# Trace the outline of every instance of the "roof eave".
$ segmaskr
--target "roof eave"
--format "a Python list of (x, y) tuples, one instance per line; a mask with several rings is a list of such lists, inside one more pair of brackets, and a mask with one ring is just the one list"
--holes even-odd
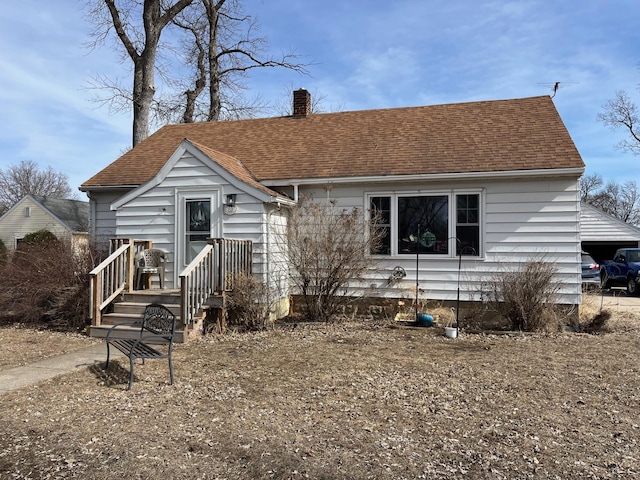
[(279, 196), (272, 196), (269, 201), (269, 203), (286, 206), (293, 206), (297, 205), (297, 202), (293, 199), (285, 197)]
[(79, 190), (83, 192), (94, 191), (110, 190), (119, 189), (130, 189), (137, 188), (142, 184), (130, 184), (126, 185), (108, 185), (90, 186), (80, 185)]
[(396, 175), (357, 176), (341, 177), (328, 177), (260, 180), (262, 184), (266, 186), (297, 185), (324, 185), (329, 183), (334, 184), (397, 182), (435, 181), (450, 180), (465, 180), (505, 178), (525, 178), (547, 176), (580, 176), (585, 172), (585, 167), (571, 167), (573, 168), (551, 169), (519, 170), (501, 171), (428, 174)]

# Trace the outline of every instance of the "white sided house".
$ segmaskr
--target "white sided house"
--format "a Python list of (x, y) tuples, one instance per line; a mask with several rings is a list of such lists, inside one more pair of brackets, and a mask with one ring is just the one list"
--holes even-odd
[(619, 248), (636, 248), (640, 247), (640, 228), (625, 222), (611, 215), (592, 205), (583, 202), (581, 205), (581, 232), (582, 250), (588, 253), (598, 262), (612, 259)]
[[(356, 285), (364, 295), (391, 298), (407, 297), (417, 281), (420, 289), (429, 300), (476, 300), (478, 287), (487, 276), (541, 256), (556, 263), (562, 286), (561, 302), (575, 306), (581, 302), (579, 179), (585, 170), (583, 162), (550, 97), (541, 97), (430, 106), (319, 114), (310, 113), (310, 98), (306, 89), (294, 92), (294, 115), (284, 117), (165, 126), (84, 183), (81, 188), (90, 198), (90, 234), (100, 242), (114, 238), (144, 240), (167, 253), (165, 288), (184, 289), (184, 274), (212, 239), (232, 239), (251, 243), (252, 272), (262, 273), (266, 280), (283, 282), (284, 251), (275, 236), (286, 229), (287, 210), (305, 196), (320, 201), (332, 200), (340, 207), (380, 212), (386, 234), (384, 245), (373, 253), (378, 264), (365, 285)], [(406, 273), (399, 281), (389, 281), (394, 270)], [(288, 294), (283, 283), (282, 296)]]
[(64, 199), (28, 194), (13, 205), (4, 215), (0, 216), (0, 239), (8, 250), (14, 250), (26, 235), (41, 230), (46, 230), (51, 232), (59, 239), (69, 242), (73, 248), (77, 248), (87, 243), (88, 237), (89, 203), (76, 200)]

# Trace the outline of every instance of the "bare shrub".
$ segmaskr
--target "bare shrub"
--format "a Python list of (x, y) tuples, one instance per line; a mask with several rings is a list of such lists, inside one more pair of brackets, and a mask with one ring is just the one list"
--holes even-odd
[(226, 321), (229, 326), (241, 331), (257, 330), (261, 330), (267, 327), (271, 324), (274, 310), (268, 286), (257, 277), (251, 274), (244, 273), (234, 274), (233, 289), (228, 295), (226, 301), (226, 305), (229, 311), (228, 317)]
[(555, 300), (560, 287), (559, 282), (554, 278), (558, 268), (554, 264), (543, 259), (532, 259), (515, 269), (498, 272), (487, 282), (485, 282), (483, 295), (490, 307), (499, 314), (508, 320), (513, 330), (530, 331), (539, 331), (557, 327), (558, 319), (555, 309)]
[(580, 331), (593, 334), (604, 333), (610, 331), (609, 322), (612, 316), (611, 312), (603, 308), (601, 295), (583, 294), (579, 313)]
[(3, 241), (1, 239), (0, 242), (0, 268), (5, 264), (7, 257), (7, 249)]
[(0, 279), (0, 309), (7, 320), (21, 323), (44, 322), (56, 327), (69, 328), (80, 328), (85, 326), (89, 311), (89, 273), (99, 258), (88, 246), (77, 246), (74, 250), (69, 242), (59, 240), (49, 233), (37, 232), (22, 242), (10, 256), (4, 267)]
[(288, 241), (288, 259), (293, 271), (293, 282), (303, 297), (307, 318), (312, 321), (328, 321), (333, 319), (344, 310), (345, 306), (355, 300), (357, 296), (350, 284), (364, 279), (366, 273), (374, 264), (373, 259), (368, 255), (380, 242), (383, 233), (381, 229), (372, 228), (363, 211), (356, 208), (350, 210), (338, 208), (334, 202), (319, 203), (306, 199), (292, 210), (289, 218)]
[(610, 311), (606, 310), (603, 310), (591, 318), (586, 321), (582, 326), (582, 331), (586, 333), (594, 334), (605, 333), (610, 331), (608, 323), (612, 316)]

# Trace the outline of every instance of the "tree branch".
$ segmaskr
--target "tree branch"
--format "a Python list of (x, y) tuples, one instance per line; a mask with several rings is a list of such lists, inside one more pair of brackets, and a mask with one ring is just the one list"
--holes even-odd
[(138, 61), (140, 56), (135, 46), (127, 34), (114, 0), (104, 0), (110, 14), (116, 34), (122, 43), (131, 59), (133, 60), (134, 64)]
[(626, 139), (621, 141), (617, 146), (623, 150), (640, 156), (640, 133), (637, 129), (640, 121), (636, 104), (633, 103), (626, 92), (622, 91), (617, 91), (615, 99), (608, 101), (603, 107), (603, 111), (597, 115), (598, 120), (604, 124), (614, 129), (621, 127), (627, 130), (631, 137), (631, 140)]

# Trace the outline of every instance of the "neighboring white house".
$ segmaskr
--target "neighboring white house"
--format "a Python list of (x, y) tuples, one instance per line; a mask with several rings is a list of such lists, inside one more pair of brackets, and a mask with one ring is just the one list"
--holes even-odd
[(640, 228), (624, 222), (592, 205), (586, 203), (582, 203), (581, 208), (581, 231), (582, 249), (592, 255), (594, 259), (599, 262), (603, 260), (613, 259), (616, 250), (620, 248), (636, 248), (640, 246)]
[[(556, 263), (563, 287), (561, 303), (581, 303), (579, 179), (585, 170), (583, 162), (549, 96), (531, 98), (311, 115), (309, 94), (304, 89), (294, 92), (294, 115), (284, 117), (165, 126), (84, 183), (81, 188), (90, 198), (90, 234), (99, 241), (113, 237), (146, 239), (169, 254), (166, 285), (177, 286), (178, 276), (209, 236), (253, 240), (255, 269), (272, 278), (275, 258), (282, 258), (271, 238), (274, 230), (286, 228), (286, 209), (304, 195), (319, 201), (333, 200), (340, 207), (381, 211), (388, 233), (383, 248), (374, 253), (378, 266), (362, 289), (372, 296), (401, 297), (418, 282), (428, 299), (455, 300), (458, 287), (458, 253), (462, 248), (462, 300), (474, 298), (480, 282), (492, 273), (541, 255)], [(387, 281), (395, 267), (402, 267), (408, 276), (396, 284)], [(416, 272), (416, 243), (406, 239), (420, 237), (423, 245)]]
[(75, 245), (88, 241), (89, 203), (76, 200), (61, 199), (28, 194), (9, 209), (0, 219), (0, 238), (8, 250), (14, 250), (25, 235), (41, 230), (48, 230), (58, 238), (70, 241)]

